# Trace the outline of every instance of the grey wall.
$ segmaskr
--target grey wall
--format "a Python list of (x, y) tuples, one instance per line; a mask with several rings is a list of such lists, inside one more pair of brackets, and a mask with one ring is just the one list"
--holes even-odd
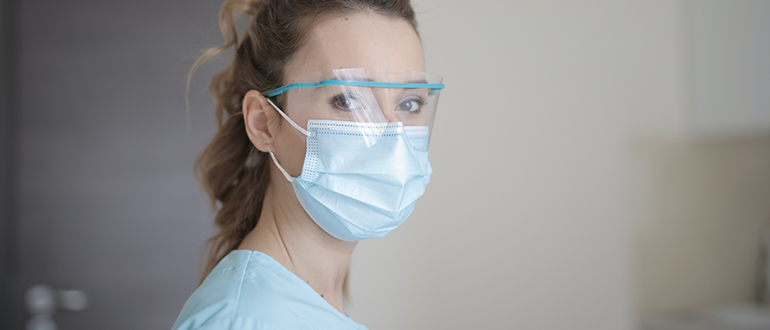
[(18, 73), (17, 69), (18, 43), (18, 2), (11, 0), (0, 0), (0, 327), (7, 329), (20, 327), (20, 312), (18, 278), (18, 252), (16, 208), (16, 158), (17, 138), (16, 121), (18, 117)]
[(689, 43), (692, 56), (691, 68), (692, 72), (694, 101), (694, 126), (701, 135), (714, 137), (727, 136), (765, 135), (770, 129), (770, 60), (770, 2), (758, 0), (743, 0), (731, 1), (707, 0), (692, 2)]
[(79, 312), (58, 311), (53, 317), (61, 329), (169, 329), (189, 294), (195, 289), (199, 277), (198, 254), (201, 244), (211, 234), (212, 220), (193, 176), (192, 163), (215, 129), (212, 102), (204, 88), (218, 64), (207, 66), (191, 85), (189, 113), (185, 105), (185, 78), (197, 52), (220, 42), (215, 20), (221, 3), (208, 1), (94, 1), (88, 0), (58, 1), (30, 0), (20, 3), (19, 25), (18, 98), (18, 156), (14, 161), (18, 171), (18, 231), (21, 288), (42, 284), (58, 289), (84, 290), (92, 300), (89, 308)]

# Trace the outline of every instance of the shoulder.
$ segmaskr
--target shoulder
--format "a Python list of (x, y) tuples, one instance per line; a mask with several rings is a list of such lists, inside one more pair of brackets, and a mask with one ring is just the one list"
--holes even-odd
[(208, 329), (273, 329), (263, 315), (271, 313), (280, 297), (273, 288), (268, 287), (271, 275), (269, 269), (265, 269), (259, 258), (255, 258), (254, 251), (236, 250), (228, 254), (212, 271), (190, 297), (185, 304), (172, 329), (177, 330)]
[(234, 250), (229, 253), (212, 271), (186, 302), (171, 330), (246, 329), (366, 329), (365, 327), (352, 321), (329, 305), (308, 285), (272, 258), (262, 252), (243, 250)]
[(229, 253), (212, 271), (186, 302), (171, 330), (216, 329), (312, 329), (316, 320), (304, 313), (297, 313), (307, 305), (308, 292), (304, 291), (297, 278), (277, 262), (262, 252), (245, 250), (234, 250)]

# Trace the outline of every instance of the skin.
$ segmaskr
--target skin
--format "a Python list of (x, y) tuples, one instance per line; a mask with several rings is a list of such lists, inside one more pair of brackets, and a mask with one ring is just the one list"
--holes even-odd
[[(353, 250), (357, 243), (339, 240), (322, 230), (308, 215), (297, 199), (292, 186), (271, 161), (271, 176), (258, 224), (245, 238), (238, 249), (256, 250), (266, 253), (307, 283), (332, 306), (341, 312), (345, 313), (342, 303), (342, 288)], [(418, 36), (414, 29), (406, 20), (387, 18), (370, 12), (328, 17), (317, 24), (308, 35), (308, 42), (298, 52), (286, 69), (286, 78), (312, 72), (343, 68), (371, 68), (379, 72), (396, 73), (408, 71), (425, 71), (423, 50)], [(245, 95), (243, 106), (243, 114), (248, 137), (257, 149), (264, 152), (273, 151), (279, 163), (293, 177), (300, 176), (306, 148), (304, 137), (291, 127), (267, 101), (260, 91), (252, 90)], [(307, 118), (296, 120), (302, 117), (302, 109), (296, 108), (289, 102), (283, 110), (303, 127)]]

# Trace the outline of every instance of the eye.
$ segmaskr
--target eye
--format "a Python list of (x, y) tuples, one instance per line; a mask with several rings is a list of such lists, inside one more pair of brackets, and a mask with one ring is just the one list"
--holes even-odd
[(414, 113), (416, 112), (420, 112), (424, 103), (422, 99), (416, 98), (411, 98), (405, 100), (398, 104), (397, 109), (398, 110), (402, 111), (406, 111)]
[(351, 111), (362, 108), (362, 105), (360, 101), (356, 96), (349, 94), (339, 94), (334, 96), (330, 102), (333, 107), (345, 111)]

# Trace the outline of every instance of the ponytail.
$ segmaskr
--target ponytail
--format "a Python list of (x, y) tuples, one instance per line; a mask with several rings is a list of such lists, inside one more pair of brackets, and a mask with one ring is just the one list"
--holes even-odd
[[(201, 282), (227, 253), (237, 248), (244, 238), (256, 225), (268, 185), (270, 169), (265, 157), (252, 145), (246, 133), (244, 122), (240, 107), (240, 101), (248, 90), (244, 88), (236, 75), (240, 62), (237, 51), (232, 65), (214, 76), (210, 84), (209, 89), (216, 104), (215, 112), (218, 131), (209, 144), (197, 158), (194, 165), (196, 176), (209, 197), (212, 209), (216, 210), (215, 225), (219, 231), (207, 240), (204, 247), (208, 250), (202, 271)], [(201, 65), (231, 47), (247, 47), (250, 41), (246, 33), (239, 42), (236, 27), (237, 20), (242, 14), (255, 15), (263, 4), (260, 0), (226, 0), (219, 15), (221, 31), (225, 40), (225, 44), (204, 51), (193, 65), (188, 75), (187, 84), (188, 90), (192, 75)], [(217, 211), (217, 201), (220, 205)]]

